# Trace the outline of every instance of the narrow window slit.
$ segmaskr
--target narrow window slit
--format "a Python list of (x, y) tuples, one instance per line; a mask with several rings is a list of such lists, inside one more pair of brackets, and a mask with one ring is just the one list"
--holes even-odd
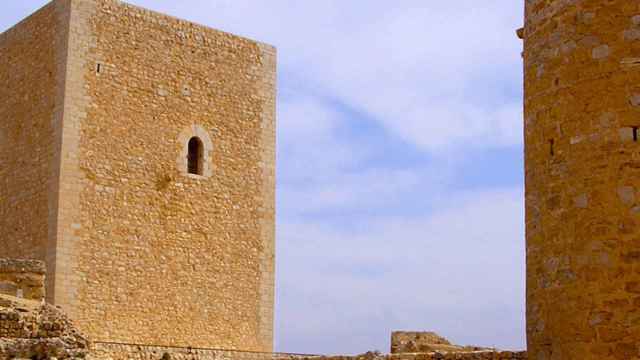
[(188, 146), (187, 167), (188, 173), (198, 175), (203, 175), (203, 145), (201, 140), (197, 137), (192, 137), (189, 141)]
[(552, 139), (550, 140), (549, 141), (549, 145), (550, 155), (553, 156), (555, 155), (554, 140)]
[(633, 128), (632, 126), (633, 134), (633, 140), (634, 142), (638, 142), (638, 129), (640, 129), (636, 126), (634, 126)]
[(97, 63), (96, 72), (99, 73), (101, 72), (101, 64), (99, 63)]

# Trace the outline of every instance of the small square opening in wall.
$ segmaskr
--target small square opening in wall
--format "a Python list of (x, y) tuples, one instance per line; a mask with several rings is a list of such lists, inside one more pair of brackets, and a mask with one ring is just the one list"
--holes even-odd
[(618, 131), (620, 139), (620, 141), (624, 143), (635, 142), (639, 142), (640, 140), (640, 126), (624, 126), (626, 127), (621, 127)]

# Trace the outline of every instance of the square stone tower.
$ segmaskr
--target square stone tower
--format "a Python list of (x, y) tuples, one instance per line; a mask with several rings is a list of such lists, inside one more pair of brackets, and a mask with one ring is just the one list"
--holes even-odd
[(275, 51), (273, 47), (112, 0), (55, 0), (0, 36), (0, 257), (41, 259), (47, 262), (47, 300), (62, 307), (94, 341), (272, 351), (274, 276), (275, 112)]

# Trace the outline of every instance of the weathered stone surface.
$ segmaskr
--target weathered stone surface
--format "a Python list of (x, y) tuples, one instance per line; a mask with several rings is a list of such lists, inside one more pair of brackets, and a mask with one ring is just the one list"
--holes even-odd
[(637, 133), (636, 132), (633, 127), (623, 127), (619, 129), (620, 142), (630, 142), (634, 141)]
[[(527, 334), (530, 357), (535, 360), (570, 359), (590, 360), (640, 359), (640, 322), (640, 309), (630, 301), (638, 296), (635, 284), (640, 281), (640, 261), (629, 254), (639, 251), (640, 221), (636, 192), (640, 184), (640, 141), (637, 130), (640, 125), (640, 74), (637, 70), (640, 56), (640, 8), (637, 1), (527, 0), (524, 32), (525, 110), (526, 222), (527, 257)], [(569, 52), (556, 51), (569, 43), (577, 45)], [(571, 141), (576, 138), (589, 139), (579, 142)]]
[(576, 207), (581, 208), (587, 208), (588, 206), (588, 196), (585, 194), (581, 194), (581, 195), (574, 197), (574, 203)]
[(391, 354), (404, 353), (416, 353), (439, 352), (463, 352), (486, 351), (490, 351), (494, 349), (485, 348), (474, 346), (465, 346), (455, 345), (439, 335), (433, 332), (420, 332), (394, 331), (391, 335)]
[(605, 58), (609, 56), (610, 52), (609, 46), (605, 44), (606, 45), (600, 45), (596, 47), (592, 50), (592, 57), (595, 59), (601, 59)]
[[(30, 258), (48, 261), (47, 301), (60, 306), (94, 340), (267, 351), (272, 350), (275, 233), (275, 49), (270, 46), (112, 0), (56, 0), (0, 36), (0, 82), (13, 85), (0, 88), (0, 226), (0, 257)], [(204, 149), (198, 152), (197, 175), (187, 172), (188, 142), (196, 136)]]
[(155, 359), (192, 360), (527, 360), (527, 352), (491, 351), (465, 351), (443, 352), (382, 354), (373, 352), (355, 356), (327, 356), (292, 354), (232, 351), (208, 349), (175, 348), (156, 346), (143, 346), (116, 344), (97, 343), (92, 346), (91, 360), (148, 360)]
[(59, 157), (56, 150), (59, 145), (60, 95), (59, 86), (63, 80), (65, 39), (64, 22), (56, 4), (51, 3), (17, 25), (0, 35), (0, 127), (0, 258), (15, 258), (45, 260), (47, 252), (53, 244), (49, 241), (54, 232), (54, 211), (58, 189), (57, 174), (59, 170)]
[(205, 360), (295, 360), (303, 357), (307, 358), (313, 356), (307, 355), (283, 354), (279, 353), (238, 351), (217, 349), (189, 348), (158, 346), (130, 345), (126, 344), (101, 343), (92, 343), (90, 359), (95, 360)]
[[(371, 352), (357, 356), (301, 357), (295, 358), (298, 360), (527, 360), (527, 352), (495, 351), (467, 351), (465, 352), (439, 352), (417, 353), (401, 353), (384, 355), (379, 353)], [(287, 360), (286, 356), (285, 358), (275, 358), (278, 360)]]
[(0, 259), (0, 294), (9, 295), (32, 300), (44, 300), (45, 294), (45, 266), (43, 262), (35, 260), (22, 260)]
[(62, 359), (86, 357), (89, 349), (89, 343), (85, 337), (81, 335), (60, 309), (38, 301), (22, 299), (4, 295), (0, 295), (0, 359), (22, 358), (27, 359), (48, 359), (55, 358)]
[(44, 262), (36, 260), (9, 259), (0, 259), (0, 273), (18, 273), (40, 275), (44, 276), (46, 274), (46, 270)]

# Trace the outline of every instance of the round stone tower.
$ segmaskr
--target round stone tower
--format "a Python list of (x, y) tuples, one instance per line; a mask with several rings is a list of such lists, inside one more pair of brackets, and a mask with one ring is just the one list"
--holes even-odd
[(640, 131), (640, 1), (634, 0), (526, 0), (524, 37), (527, 284), (527, 323), (528, 349), (532, 360), (561, 359), (640, 359)]

